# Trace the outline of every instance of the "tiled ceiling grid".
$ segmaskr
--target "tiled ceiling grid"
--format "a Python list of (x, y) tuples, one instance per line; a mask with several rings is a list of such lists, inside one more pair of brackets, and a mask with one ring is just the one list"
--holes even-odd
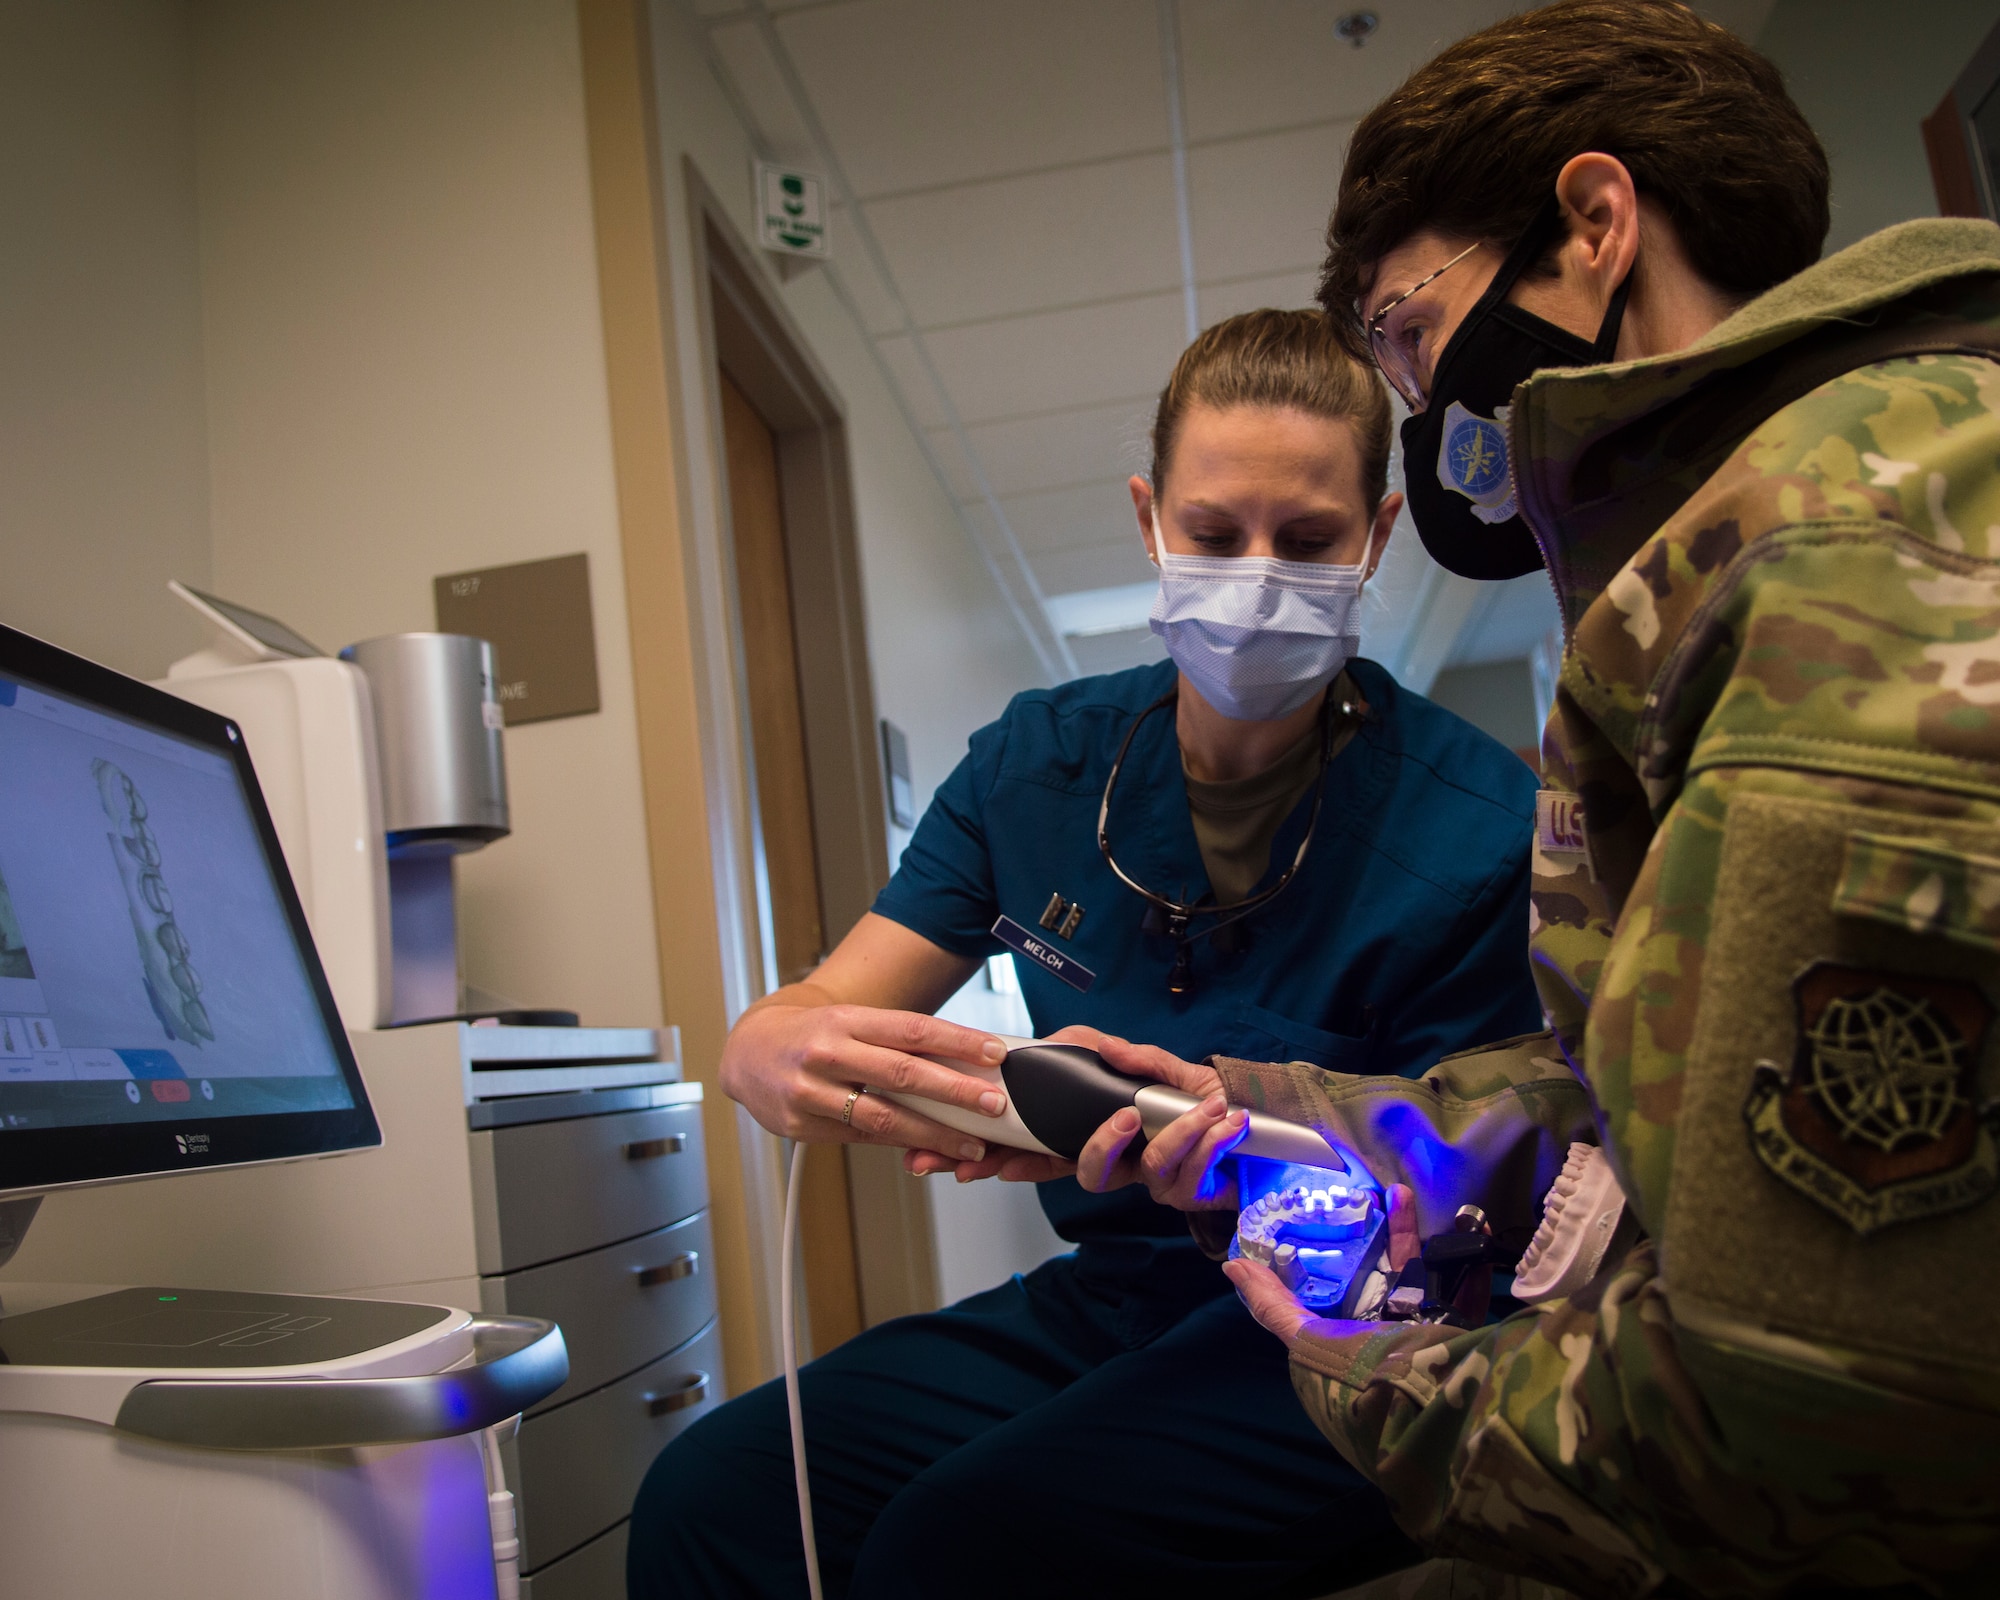
[[(1157, 658), (1142, 621), (1150, 581), (1124, 481), (1146, 467), (1149, 411), (1179, 352), (1197, 328), (1246, 308), (1309, 305), (1346, 140), (1356, 119), (1439, 47), (1518, 8), (1504, 0), (1370, 0), (1380, 25), (1359, 49), (1335, 32), (1347, 0), (688, 0), (705, 30), (716, 72), (768, 155), (829, 174), (835, 194), (828, 273), (873, 344), (901, 402), (1052, 678)], [(1475, 596), (1432, 565), (1404, 525), (1377, 579), (1364, 648), (1421, 689), (1445, 662), (1518, 658), (1551, 623), (1554, 610), (1540, 578)], [(1736, 0), (1703, 8), (1753, 39), (1772, 0)]]

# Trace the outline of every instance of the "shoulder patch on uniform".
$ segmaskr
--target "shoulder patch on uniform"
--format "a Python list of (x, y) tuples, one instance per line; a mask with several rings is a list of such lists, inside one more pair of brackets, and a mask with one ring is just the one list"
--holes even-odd
[(1757, 1061), (1744, 1115), (1755, 1154), (1776, 1177), (1866, 1234), (1890, 1223), (1919, 1220), (1985, 1201), (2000, 1185), (2000, 1156), (1995, 1139), (2000, 1103), (1977, 1104), (1975, 1076), (1994, 1008), (1976, 985), (1820, 961), (1809, 965), (1792, 983), (1797, 1032), (1790, 1072), (1769, 1060)]

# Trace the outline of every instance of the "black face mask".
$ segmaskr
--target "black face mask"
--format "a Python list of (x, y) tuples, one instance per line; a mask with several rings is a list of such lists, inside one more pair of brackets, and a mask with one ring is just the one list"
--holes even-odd
[(1553, 200), (1510, 251), (1489, 288), (1455, 331), (1438, 364), (1425, 410), (1407, 419), (1400, 428), (1406, 491), (1419, 535), (1432, 557), (1449, 571), (1471, 579), (1494, 580), (1520, 576), (1544, 564), (1535, 539), (1518, 512), (1509, 460), (1507, 407), (1517, 386), (1539, 369), (1600, 364), (1612, 359), (1632, 275), (1615, 290), (1594, 344), (1504, 301), (1522, 274), (1542, 254), (1561, 222), (1560, 206)]

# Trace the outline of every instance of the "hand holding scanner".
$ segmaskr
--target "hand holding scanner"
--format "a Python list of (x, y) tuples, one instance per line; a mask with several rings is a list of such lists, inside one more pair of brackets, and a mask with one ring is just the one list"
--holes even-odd
[[(945, 1125), (987, 1141), (1074, 1161), (1097, 1129), (1117, 1111), (1129, 1106), (1138, 1111), (1147, 1138), (1201, 1103), (1199, 1098), (1153, 1080), (1118, 1072), (1086, 1046), (999, 1035), (1008, 1053), (997, 1068), (930, 1057), (990, 1083), (1006, 1092), (1009, 1106), (998, 1118), (899, 1091), (887, 1097)], [(1246, 1133), (1231, 1153), (1348, 1172), (1347, 1160), (1313, 1129), (1250, 1111)]]

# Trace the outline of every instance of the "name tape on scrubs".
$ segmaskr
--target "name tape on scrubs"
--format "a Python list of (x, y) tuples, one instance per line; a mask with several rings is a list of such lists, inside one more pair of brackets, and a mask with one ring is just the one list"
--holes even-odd
[(1023, 926), (1003, 914), (996, 921), (990, 932), (1013, 951), (1037, 963), (1061, 981), (1081, 993), (1087, 993), (1095, 980), (1095, 973), (1054, 949)]

